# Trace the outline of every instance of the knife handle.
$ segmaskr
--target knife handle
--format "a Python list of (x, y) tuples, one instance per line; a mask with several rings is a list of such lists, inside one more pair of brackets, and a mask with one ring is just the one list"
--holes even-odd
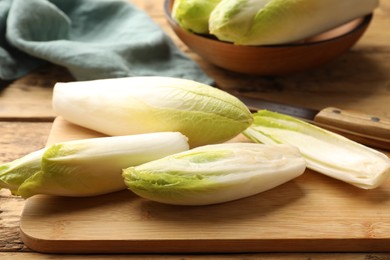
[(383, 149), (390, 150), (390, 119), (382, 117), (370, 115), (352, 111), (347, 111), (331, 107), (329, 107), (322, 110), (315, 116), (314, 121), (317, 125), (339, 133), (347, 137), (348, 138), (366, 145)]

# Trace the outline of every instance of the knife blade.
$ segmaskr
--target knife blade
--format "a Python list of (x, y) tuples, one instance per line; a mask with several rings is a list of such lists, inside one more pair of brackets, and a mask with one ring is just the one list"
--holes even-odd
[(366, 114), (355, 111), (344, 110), (332, 107), (329, 107), (319, 110), (312, 109), (284, 104), (235, 94), (251, 111), (255, 111), (263, 109), (296, 117), (318, 126), (337, 133), (362, 144), (376, 148), (390, 150), (390, 118), (379, 116)]

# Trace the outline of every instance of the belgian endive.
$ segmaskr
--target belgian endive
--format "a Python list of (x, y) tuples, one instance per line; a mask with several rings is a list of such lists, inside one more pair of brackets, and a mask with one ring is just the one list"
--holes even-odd
[(164, 132), (126, 136), (94, 138), (57, 143), (0, 167), (0, 187), (9, 189), (15, 194), (26, 198), (38, 194), (44, 194), (64, 196), (91, 196), (103, 194), (125, 189), (125, 185), (121, 174), (123, 168), (137, 165), (161, 158), (171, 154), (184, 151), (189, 149), (186, 137), (179, 132)]
[(256, 142), (271, 144), (283, 143), (293, 145), (299, 148), (300, 151), (307, 161), (307, 167), (318, 172), (351, 184), (364, 189), (373, 189), (384, 183), (390, 175), (390, 159), (382, 153), (348, 139), (342, 136), (290, 116), (264, 110), (261, 110), (254, 114), (254, 124), (243, 132), (247, 137)]
[(225, 202), (250, 196), (273, 188), (301, 175), (305, 169), (305, 161), (296, 148), (288, 145), (266, 145), (251, 143), (224, 143), (199, 147), (134, 167), (124, 169), (123, 174), (126, 184), (130, 190), (144, 198), (163, 203), (182, 205), (205, 205)]
[(53, 105), (55, 112), (70, 122), (110, 135), (124, 135), (168, 131), (177, 131), (187, 136), (191, 147), (214, 143), (219, 143), (230, 139), (237, 135), (249, 126), (253, 120), (252, 115), (246, 106), (235, 97), (221, 90), (195, 81), (177, 78), (165, 77), (130, 77), (79, 82), (57, 83), (54, 88)]
[(238, 45), (259, 45), (282, 44), (298, 41), (313, 36), (343, 24), (361, 16), (371, 13), (378, 6), (378, 0), (237, 0), (222, 0), (214, 9), (210, 15), (209, 21), (210, 33), (215, 35), (221, 40), (232, 42)]
[(189, 31), (202, 34), (209, 34), (209, 18), (210, 14), (215, 7), (221, 0), (175, 0), (172, 10), (172, 16), (181, 27)]

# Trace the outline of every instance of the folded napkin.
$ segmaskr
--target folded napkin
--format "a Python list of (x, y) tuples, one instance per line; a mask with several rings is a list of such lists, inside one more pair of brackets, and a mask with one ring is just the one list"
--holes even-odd
[(170, 76), (191, 79), (211, 85), (214, 81), (206, 75), (195, 62), (180, 51), (158, 25), (154, 23), (148, 15), (126, 0), (0, 0), (0, 80), (13, 80), (48, 62), (66, 67), (77, 80), (88, 80), (106, 78), (137, 76)]

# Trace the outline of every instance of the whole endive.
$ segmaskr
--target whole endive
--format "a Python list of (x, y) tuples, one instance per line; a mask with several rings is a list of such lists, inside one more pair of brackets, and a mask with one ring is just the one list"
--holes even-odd
[(110, 135), (124, 135), (168, 131), (177, 131), (188, 137), (190, 146), (194, 147), (207, 144), (224, 142), (239, 134), (252, 123), (253, 118), (248, 108), (239, 100), (226, 92), (210, 86), (190, 80), (167, 77), (130, 77), (126, 78), (119, 78), (80, 82), (58, 83), (54, 86), (53, 105), (55, 112), (70, 122)]
[(187, 138), (179, 132), (164, 132), (126, 136), (94, 138), (57, 143), (9, 163), (0, 166), (0, 188), (8, 188), (15, 194), (26, 198), (38, 194), (44, 194), (64, 196), (93, 196), (125, 189), (125, 185), (121, 174), (123, 168), (137, 165), (167, 156), (171, 154), (188, 150)]
[(189, 31), (202, 34), (209, 34), (209, 18), (210, 14), (215, 7), (221, 0), (175, 0), (172, 10), (172, 16), (181, 27)]
[(215, 35), (218, 39), (226, 41), (232, 42), (238, 45), (260, 45), (283, 44), (301, 40), (323, 32), (343, 24), (361, 16), (371, 13), (378, 5), (378, 0), (222, 0), (213, 10), (210, 15), (209, 22), (209, 27), (210, 33)]
[(288, 145), (266, 145), (251, 143), (225, 143), (199, 147), (134, 167), (124, 169), (123, 174), (126, 184), (130, 190), (142, 197), (162, 203), (184, 205), (205, 205), (225, 202), (250, 196), (273, 188), (301, 175), (305, 169), (306, 163), (296, 148)]

